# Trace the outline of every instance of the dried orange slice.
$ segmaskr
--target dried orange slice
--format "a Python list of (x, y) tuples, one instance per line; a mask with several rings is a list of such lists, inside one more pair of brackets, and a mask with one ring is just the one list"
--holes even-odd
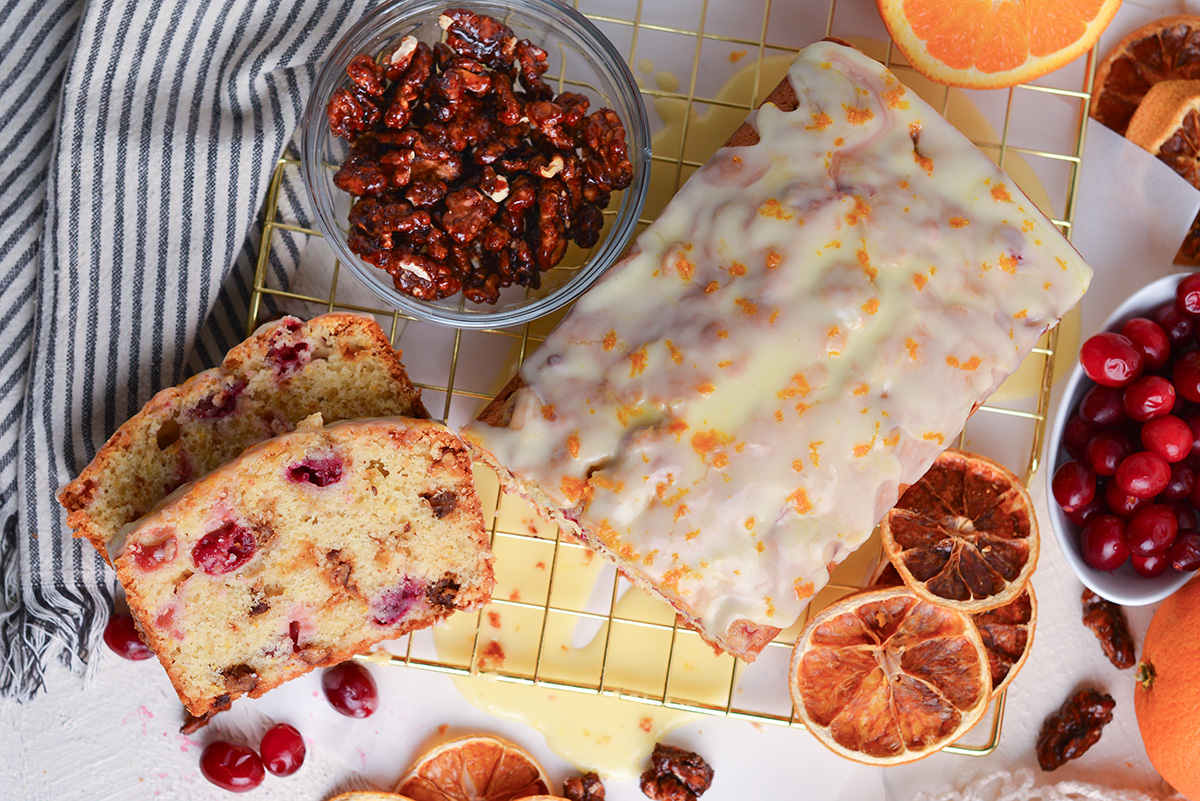
[(1157, 83), (1149, 89), (1130, 121), (1125, 136), (1132, 142), (1158, 157), (1194, 186), (1200, 187), (1200, 95), (1200, 80), (1170, 80)]
[(846, 597), (815, 614), (803, 631), (793, 651), (790, 674), (793, 705), (806, 726), (826, 747), (852, 760), (877, 765), (900, 764), (922, 758), (955, 741), (983, 716), (990, 698), (991, 684), (987, 654), (979, 633), (967, 614), (919, 599), (906, 586), (872, 588)]
[(514, 744), (493, 736), (477, 735), (455, 739), (434, 748), (422, 755), (396, 785), (395, 791), (416, 801), (505, 801), (549, 794), (551, 786), (544, 769), (530, 754)]
[(1153, 86), (1165, 80), (1200, 79), (1200, 16), (1181, 15), (1162, 18), (1136, 30), (1119, 42), (1097, 67), (1093, 90), (1091, 116), (1118, 133), (1124, 134), (1139, 104)]
[[(1031, 583), (1013, 601), (1000, 607), (970, 615), (980, 633), (987, 655), (992, 684), (993, 697), (1007, 688), (1023, 666), (1031, 652), (1037, 612), (1036, 598)], [(875, 586), (903, 586), (903, 581), (895, 567), (890, 561), (882, 560), (877, 568), (871, 584)]]
[(981, 89), (1005, 88), (1040, 77), (1072, 61), (1093, 46), (1118, 9), (1121, 0), (1007, 0), (1001, 3), (990, 0), (876, 0), (884, 24), (899, 49), (917, 71), (937, 83)]
[(905, 583), (917, 596), (972, 614), (1012, 602), (1026, 586), (1035, 567), (1039, 551), (1039, 531), (1032, 503), (1021, 481), (1006, 468), (989, 458), (956, 449), (944, 450), (924, 476), (908, 489), (893, 508), (879, 525), (883, 549)]

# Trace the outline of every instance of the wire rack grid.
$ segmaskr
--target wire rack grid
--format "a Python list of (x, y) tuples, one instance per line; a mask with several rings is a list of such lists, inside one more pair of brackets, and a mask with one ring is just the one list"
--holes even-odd
[[(787, 689), (787, 667), (796, 637), (811, 613), (868, 583), (880, 553), (876, 540), (842, 563), (801, 620), (780, 635), (751, 666), (711, 651), (693, 631), (680, 626), (669, 608), (641, 593), (579, 544), (545, 523), (520, 499), (503, 494), (493, 476), (480, 473), (480, 488), (490, 525), (498, 582), (492, 602), (478, 614), (460, 615), (436, 635), (422, 631), (389, 645), (384, 661), (445, 673), (616, 697), (653, 706), (801, 728)], [(809, 41), (831, 35), (850, 40), (880, 60), (912, 87), (919, 79), (895, 50), (869, 0), (831, 0), (828, 7), (780, 0), (681, 0), (665, 3), (636, 0), (573, 0), (627, 56), (657, 127), (652, 160), (652, 194), (639, 225), (645, 227), (679, 186), (773, 86), (793, 54)], [(281, 189), (288, 171), (299, 171), (298, 160), (285, 156), (277, 165), (265, 206), (264, 229), (246, 328), (252, 331), (268, 304), (301, 306), (311, 311), (342, 309), (374, 314), (386, 327), (432, 411), (454, 426), (472, 419), (562, 316), (556, 315), (514, 328), (466, 332), (420, 322), (356, 296), (334, 260), (327, 269), (303, 266), (305, 289), (273, 279), (272, 248), (297, 249), (320, 232), (289, 219)], [(1095, 62), (1095, 52), (1039, 82), (993, 92), (966, 92), (931, 86), (921, 93), (953, 121), (967, 119), (971, 140), (1011, 174), (1069, 238), (1071, 234)], [(978, 410), (958, 439), (958, 445), (991, 455), (1031, 482), (1039, 467), (1059, 333), (1065, 324), (1047, 334), (1022, 367), (1024, 388), (1001, 392)], [(993, 702), (990, 722), (946, 750), (973, 755), (987, 755), (999, 745), (1005, 699), (1002, 692)], [(978, 107), (995, 122), (989, 127), (962, 111)]]

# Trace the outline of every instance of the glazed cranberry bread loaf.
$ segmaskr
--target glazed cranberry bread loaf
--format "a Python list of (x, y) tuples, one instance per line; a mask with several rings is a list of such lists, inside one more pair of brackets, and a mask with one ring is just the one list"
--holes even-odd
[(779, 87), (726, 146), (694, 174), (625, 258), (582, 298), (464, 437), (507, 485), (614, 562), (636, 584), (662, 597), (710, 642), (749, 661), (783, 628), (795, 622), (835, 565), (865, 541), (884, 513), (960, 431), (970, 413), (1012, 372), (1037, 341), (1084, 293), (1092, 272), (1054, 227), (992, 162), (881, 65), (846, 45), (823, 41), (802, 51)]
[(434, 623), (456, 610), (476, 608), (489, 598), (494, 581), (486, 531), (465, 445), (438, 422), (400, 418), (346, 421), (322, 428), (318, 416), (293, 432), (261, 443), (196, 482), (181, 487), (153, 511), (124, 529), (112, 543), (113, 562), (135, 618), (189, 712), (200, 718), (224, 708), (239, 695), (257, 695), (317, 667), (336, 664), (376, 643)]
[(353, 418), (402, 415), (422, 418), (429, 417), (390, 342), (373, 318), (333, 312), (305, 322), (291, 316), (263, 326), (227, 354), (221, 366), (200, 373), (179, 386), (160, 391), (136, 415), (118, 429), (79, 476), (59, 492), (59, 501), (68, 511), (67, 524), (108, 558), (107, 546), (122, 526), (139, 518), (179, 485), (201, 476), (241, 453), (248, 446), (293, 429), (299, 421), (319, 411), (327, 422)]

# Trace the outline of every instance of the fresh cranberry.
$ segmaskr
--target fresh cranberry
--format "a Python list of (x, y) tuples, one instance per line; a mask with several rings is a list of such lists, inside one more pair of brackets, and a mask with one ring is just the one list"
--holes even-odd
[(1172, 379), (1176, 392), (1181, 395), (1187, 400), (1194, 402), (1200, 402), (1200, 351), (1189, 351), (1176, 361), (1172, 370)]
[(378, 705), (378, 695), (375, 682), (369, 671), (357, 661), (346, 661), (324, 671), (321, 681), (325, 697), (337, 712), (350, 717), (365, 718), (373, 714)]
[(246, 792), (260, 785), (265, 777), (264, 766), (258, 755), (252, 750), (244, 746), (224, 741), (215, 741), (207, 746), (202, 753), (200, 763), (202, 775), (210, 782), (226, 790), (234, 792)]
[(136, 565), (142, 570), (148, 572), (156, 570), (173, 561), (177, 551), (177, 542), (172, 528), (162, 527), (149, 530), (143, 534), (138, 541), (130, 545), (131, 555)]
[(1084, 526), (1092, 517), (1103, 512), (1107, 512), (1109, 509), (1098, 492), (1097, 496), (1090, 502), (1081, 507), (1068, 511), (1064, 510), (1064, 514), (1071, 523), (1078, 527)]
[(1183, 501), (1174, 501), (1170, 503), (1177, 519), (1179, 530), (1196, 528), (1196, 521), (1195, 510), (1187, 503)]
[(1099, 428), (1105, 428), (1116, 424), (1126, 419), (1127, 415), (1124, 406), (1122, 389), (1097, 385), (1087, 391), (1081, 400), (1078, 411), (1081, 418), (1090, 425)]
[(1114, 481), (1124, 492), (1143, 498), (1153, 497), (1163, 490), (1169, 482), (1171, 473), (1169, 464), (1159, 455), (1148, 451), (1140, 451), (1123, 459), (1114, 476)]
[(1142, 353), (1145, 369), (1157, 369), (1162, 367), (1166, 362), (1170, 354), (1171, 342), (1163, 328), (1152, 320), (1142, 317), (1129, 319), (1123, 326), (1120, 333), (1130, 339), (1136, 348)]
[(1166, 415), (1146, 422), (1140, 433), (1141, 443), (1146, 449), (1156, 453), (1170, 463), (1180, 462), (1190, 454), (1193, 442), (1192, 428), (1181, 419), (1173, 415)]
[(253, 532), (229, 520), (217, 529), (203, 536), (193, 549), (192, 555), (195, 565), (210, 575), (219, 575), (235, 570), (250, 560), (257, 550), (257, 545)]
[(389, 626), (400, 620), (413, 606), (424, 593), (426, 585), (409, 578), (405, 578), (398, 587), (384, 592), (371, 603), (372, 619), (375, 624), (382, 626)]
[(1177, 534), (1176, 538), (1166, 552), (1167, 561), (1176, 571), (1194, 571), (1200, 568), (1200, 531), (1190, 528), (1180, 530)]
[(1095, 435), (1087, 444), (1084, 451), (1084, 458), (1087, 463), (1097, 475), (1106, 477), (1114, 475), (1119, 464), (1124, 458), (1137, 450), (1128, 435), (1115, 429), (1106, 429)]
[(1121, 387), (1127, 385), (1139, 376), (1143, 368), (1143, 358), (1141, 353), (1127, 336), (1113, 332), (1102, 332), (1091, 337), (1082, 344), (1079, 360), (1086, 375), (1097, 384), (1113, 387)]
[(1104, 485), (1103, 494), (1105, 504), (1112, 513), (1126, 520), (1132, 517), (1135, 512), (1149, 502), (1149, 498), (1144, 498), (1124, 492), (1115, 480), (1110, 480)]
[(1136, 512), (1126, 525), (1125, 541), (1132, 555), (1147, 556), (1163, 553), (1175, 539), (1178, 529), (1178, 522), (1173, 509), (1165, 504), (1150, 504)]
[(309, 343), (303, 340), (288, 343), (283, 341), (285, 336), (294, 335), (301, 329), (302, 324), (297, 321), (289, 321), (284, 323), (274, 335), (268, 349), (267, 357), (274, 365), (281, 378), (296, 372), (309, 362), (312, 357), (311, 349)]
[(299, 483), (308, 483), (318, 487), (325, 487), (338, 482), (342, 479), (344, 463), (341, 458), (334, 456), (327, 456), (298, 463), (288, 468), (288, 480)]
[(1195, 315), (1200, 313), (1200, 274), (1192, 273), (1181, 280), (1176, 289), (1176, 305), (1182, 310)]
[(1080, 536), (1081, 552), (1084, 562), (1095, 570), (1113, 571), (1126, 561), (1129, 552), (1124, 540), (1126, 523), (1115, 515), (1103, 514), (1095, 517), (1082, 529)]
[(1190, 496), (1195, 487), (1195, 470), (1187, 462), (1178, 462), (1171, 465), (1171, 478), (1160, 494), (1163, 499), (1171, 501), (1182, 501)]
[(141, 639), (131, 614), (127, 613), (113, 613), (110, 617), (103, 634), (103, 639), (110, 649), (126, 659), (138, 661), (147, 659), (154, 655)]
[(1096, 430), (1077, 413), (1069, 418), (1064, 426), (1062, 437), (1063, 446), (1071, 457), (1076, 459), (1083, 458), (1087, 442), (1096, 434)]
[(1096, 486), (1096, 475), (1088, 465), (1075, 460), (1068, 460), (1060, 465), (1052, 478), (1051, 485), (1053, 495), (1060, 507), (1066, 511), (1074, 511), (1091, 502), (1095, 496)]
[(1191, 455), (1200, 458), (1200, 413), (1185, 410), (1182, 414), (1177, 415), (1188, 424), (1192, 431), (1193, 438), (1192, 443)]
[(274, 726), (265, 733), (260, 744), (259, 751), (266, 770), (275, 775), (288, 776), (296, 772), (303, 764), (306, 754), (306, 747), (303, 739), (297, 729), (285, 722)]
[(1191, 343), (1195, 330), (1194, 318), (1189, 314), (1177, 308), (1174, 302), (1169, 302), (1158, 307), (1151, 315), (1152, 319), (1160, 325), (1172, 343), (1172, 347), (1178, 348)]
[(1144, 578), (1155, 578), (1163, 574), (1166, 570), (1168, 566), (1168, 560), (1165, 554), (1156, 554), (1148, 556), (1130, 555), (1130, 561), (1134, 571)]
[(1123, 394), (1123, 404), (1126, 412), (1131, 419), (1140, 422), (1146, 422), (1170, 413), (1174, 407), (1176, 396), (1174, 387), (1164, 376), (1150, 375), (1138, 378), (1126, 387)]
[(233, 413), (237, 405), (237, 399), (247, 385), (244, 380), (236, 379), (228, 386), (218, 391), (211, 393), (200, 399), (188, 412), (191, 416), (203, 419), (215, 419), (225, 417)]

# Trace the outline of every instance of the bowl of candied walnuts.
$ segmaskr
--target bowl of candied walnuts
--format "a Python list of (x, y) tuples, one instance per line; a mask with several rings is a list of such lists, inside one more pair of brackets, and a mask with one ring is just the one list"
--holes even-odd
[(483, 0), (461, 7), (436, 0), (393, 0), (380, 5), (351, 28), (320, 69), (303, 120), (302, 171), (318, 227), (341, 262), (388, 304), (415, 318), (463, 328), (505, 327), (546, 315), (579, 297), (621, 255), (637, 224), (648, 186), (650, 159), (648, 123), (636, 82), (613, 44), (580, 13), (554, 0)]

